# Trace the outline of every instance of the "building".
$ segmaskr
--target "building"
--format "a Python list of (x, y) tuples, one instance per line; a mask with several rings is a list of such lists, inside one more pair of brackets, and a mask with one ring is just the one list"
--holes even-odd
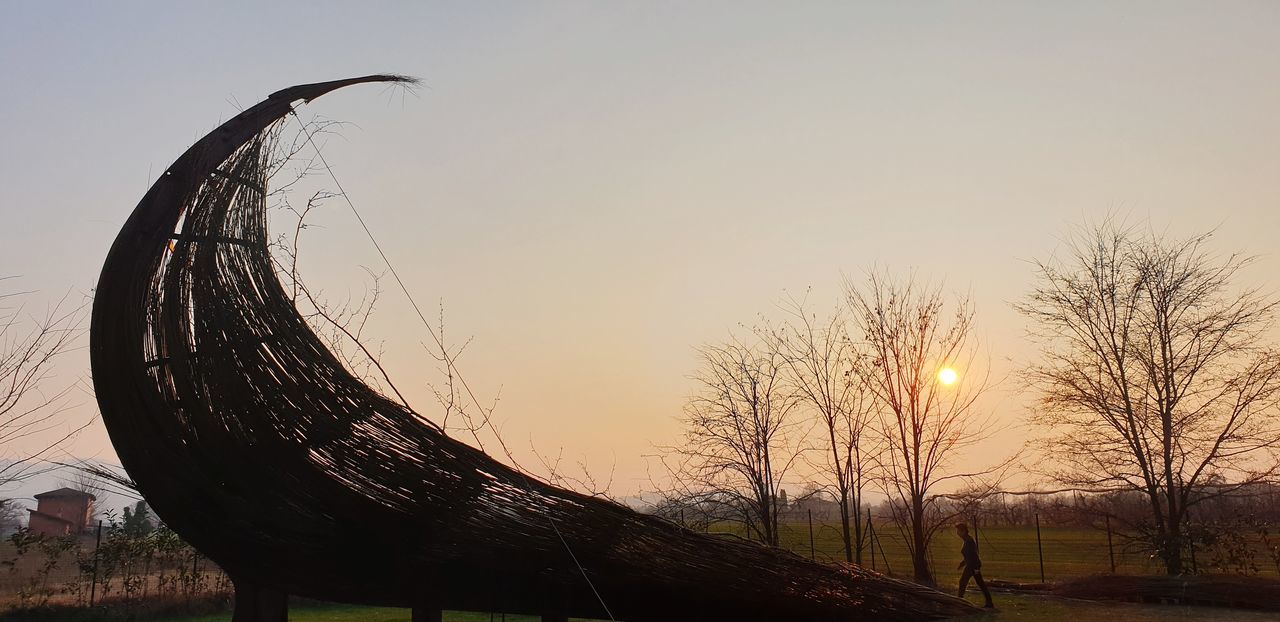
[(799, 499), (793, 504), (794, 510), (797, 514), (803, 513), (807, 516), (810, 511), (815, 520), (830, 521), (839, 519), (840, 515), (840, 507), (837, 501), (819, 496), (810, 496), (810, 497)]
[(811, 493), (798, 498), (786, 506), (779, 505), (779, 519), (785, 522), (794, 522), (807, 520), (811, 516), (816, 521), (832, 521), (840, 519), (839, 505), (836, 501), (821, 493)]
[(35, 495), (37, 502), (37, 509), (29, 511), (28, 529), (34, 533), (52, 536), (59, 536), (82, 533), (87, 530), (96, 497), (89, 493), (64, 487), (59, 489)]

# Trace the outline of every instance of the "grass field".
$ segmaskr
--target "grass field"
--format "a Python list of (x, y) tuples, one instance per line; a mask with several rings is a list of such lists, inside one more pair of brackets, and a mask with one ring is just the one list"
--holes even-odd
[[(1022, 620), (1042, 622), (1075, 622), (1119, 617), (1126, 622), (1258, 622), (1277, 619), (1275, 614), (1226, 609), (1088, 602), (1035, 595), (995, 592), (998, 611), (969, 618), (975, 622)], [(1106, 533), (1088, 529), (1042, 527), (1041, 532), (1045, 573), (1049, 581), (1110, 571)], [(1027, 582), (1041, 579), (1034, 527), (995, 527), (979, 530), (979, 542), (985, 573), (988, 578)], [(409, 622), (408, 610), (336, 607), (292, 610), (289, 620), (297, 622)], [(960, 540), (948, 529), (938, 534), (931, 548), (935, 577), (946, 591), (957, 582)], [(876, 569), (886, 572), (885, 555), (892, 574), (910, 577), (910, 561), (902, 538), (896, 531), (883, 533), (876, 554)], [(819, 559), (841, 559), (839, 531), (832, 525), (814, 524), (814, 555)], [(1133, 553), (1125, 553), (1117, 540), (1115, 550), (1118, 573), (1143, 574), (1160, 571), (1155, 561)], [(782, 545), (807, 557), (810, 549), (808, 523), (782, 525)], [(447, 622), (538, 622), (536, 617), (448, 612), (444, 618)], [(227, 622), (228, 615), (170, 619), (163, 622)], [(968, 598), (976, 604), (982, 603), (976, 589), (971, 586)], [(727, 526), (712, 527), (712, 532), (732, 530)], [(868, 554), (864, 560), (869, 567), (871, 559)]]
[[(1041, 527), (1045, 580), (1052, 581), (1111, 571), (1106, 531), (1083, 528)], [(1023, 582), (1040, 582), (1040, 565), (1034, 527), (993, 527), (979, 529), (978, 539), (984, 574), (987, 578)], [(910, 579), (911, 566), (905, 542), (897, 530), (885, 524), (875, 551), (875, 570)], [(960, 560), (960, 541), (950, 528), (938, 532), (930, 548), (933, 570), (939, 585), (953, 585), (960, 577), (956, 567)], [(1117, 537), (1114, 543), (1117, 574), (1153, 574), (1161, 571), (1158, 561), (1137, 553), (1124, 551), (1121, 540)], [(844, 559), (838, 531), (835, 526), (814, 523), (814, 553), (818, 560)], [(782, 524), (781, 545), (806, 557), (810, 554), (808, 523)], [(1274, 565), (1259, 563), (1263, 575), (1276, 576)], [(863, 561), (866, 566), (872, 567), (872, 556), (865, 553)], [(711, 528), (712, 533), (730, 530), (726, 525)]]
[[(1095, 603), (1048, 597), (996, 593), (998, 610), (965, 619), (974, 622), (990, 622), (1020, 620), (1043, 622), (1076, 622), (1109, 618), (1121, 618), (1126, 622), (1160, 622), (1170, 620), (1185, 622), (1258, 622), (1277, 619), (1275, 614), (1234, 610), (1189, 607), (1138, 605), (1122, 603)], [(348, 607), (294, 609), (290, 614), (290, 622), (408, 622), (410, 618), (409, 610), (400, 609)], [(455, 612), (445, 612), (445, 622), (538, 622), (538, 617), (507, 615), (509, 616)], [(156, 622), (228, 622), (229, 614), (211, 616), (170, 618)], [(708, 622), (716, 618), (712, 615), (707, 615)]]
[[(295, 609), (290, 611), (289, 618), (291, 622), (410, 622), (410, 611), (406, 609), (357, 607), (323, 607), (321, 608)], [(491, 618), (490, 614), (485, 614), (458, 612), (447, 612), (443, 618), (448, 622), (488, 622)], [(229, 614), (207, 616), (161, 619), (155, 622), (227, 622), (230, 618)], [(539, 622), (539, 617), (508, 615), (504, 618), (508, 622)], [(501, 614), (497, 614), (492, 618), (499, 621), (504, 619)]]
[[(1091, 603), (1047, 597), (997, 593), (996, 600), (1001, 612), (973, 620), (1007, 620), (1016, 619), (1072, 622), (1122, 614), (1128, 622), (1143, 622), (1159, 620), (1222, 620), (1247, 622), (1277, 618), (1274, 614), (1256, 614), (1229, 610)], [(1078, 528), (1042, 527), (1045, 579), (1053, 581), (1110, 571), (1106, 532)], [(1040, 568), (1034, 527), (994, 527), (980, 529), (978, 538), (986, 578), (1019, 582), (1039, 582)], [(302, 605), (294, 608), (289, 619), (304, 622), (408, 622), (410, 613), (405, 609)], [(957, 582), (960, 542), (951, 529), (939, 532), (931, 548), (932, 566), (940, 588), (949, 592)], [(884, 525), (873, 561), (876, 570), (909, 579), (911, 568), (905, 545), (898, 531)], [(843, 559), (837, 527), (814, 523), (813, 554), (819, 560)], [(1124, 574), (1155, 574), (1161, 569), (1155, 561), (1135, 553), (1125, 553), (1118, 538), (1115, 545), (1117, 571)], [(783, 524), (782, 545), (806, 557), (811, 553), (808, 523)], [(537, 621), (531, 616), (448, 613), (444, 619), (453, 622), (485, 622), (491, 620), (517, 622)], [(215, 615), (147, 618), (167, 622), (227, 622), (229, 613)], [(733, 531), (729, 525), (716, 525), (711, 533)], [(1276, 575), (1274, 568), (1260, 563), (1264, 574)], [(864, 564), (872, 566), (872, 555), (864, 555)], [(979, 599), (975, 588), (970, 587), (970, 598)], [(3, 573), (5, 579), (14, 580), (13, 573)], [(0, 614), (0, 622), (11, 619)]]

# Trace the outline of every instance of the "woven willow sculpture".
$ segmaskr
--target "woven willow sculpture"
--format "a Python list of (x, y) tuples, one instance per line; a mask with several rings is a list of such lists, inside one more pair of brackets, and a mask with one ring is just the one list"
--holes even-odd
[(917, 620), (971, 613), (966, 602), (866, 571), (819, 564), (778, 549), (694, 532), (610, 502), (558, 488), (533, 479), (450, 437), (426, 419), (366, 386), (342, 365), (301, 318), (272, 266), (265, 214), (269, 136), (295, 104), (356, 83), (405, 81), (400, 76), (373, 76), (284, 88), (200, 139), (164, 172), (136, 207), (110, 250), (96, 290), (91, 329), (92, 372), (101, 413), (122, 464), (161, 519), (230, 574), (236, 586), (235, 621), (286, 619), (286, 594), (344, 602), (414, 607), (415, 619), (438, 619), (441, 608), (624, 620)]

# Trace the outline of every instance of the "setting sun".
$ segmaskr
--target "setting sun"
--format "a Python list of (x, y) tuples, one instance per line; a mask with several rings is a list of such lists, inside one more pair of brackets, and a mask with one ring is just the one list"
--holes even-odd
[(958, 374), (954, 369), (949, 367), (943, 367), (938, 373), (938, 380), (945, 385), (952, 385), (958, 380)]

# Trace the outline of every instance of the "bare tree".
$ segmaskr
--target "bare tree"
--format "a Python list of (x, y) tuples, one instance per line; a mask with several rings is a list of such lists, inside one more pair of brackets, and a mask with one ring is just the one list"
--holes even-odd
[(786, 389), (781, 355), (762, 344), (744, 342), (736, 338), (723, 343), (699, 348), (702, 367), (693, 377), (698, 387), (687, 403), (683, 419), (686, 428), (682, 445), (666, 448), (663, 460), (678, 491), (674, 496), (691, 507), (718, 506), (746, 527), (748, 534), (770, 545), (778, 545), (778, 496), (783, 479), (799, 459), (801, 434), (792, 415), (796, 402)]
[(95, 470), (75, 468), (67, 478), (61, 479), (61, 485), (88, 494), (94, 498), (90, 505), (90, 518), (96, 520), (101, 513), (99, 503), (102, 499), (103, 495), (108, 489), (108, 483)]
[(0, 535), (7, 535), (21, 527), (21, 517), (25, 514), (23, 506), (19, 505), (16, 499), (0, 499)]
[[(1232, 283), (1250, 260), (1237, 254), (1219, 258), (1205, 248), (1210, 234), (1175, 240), (1106, 223), (1071, 238), (1064, 258), (1037, 262), (1038, 285), (1017, 309), (1037, 324), (1033, 334), (1043, 346), (1042, 360), (1028, 369), (1028, 377), (1041, 392), (1041, 409), (1035, 419), (1046, 430), (1045, 445), (1056, 459), (1055, 479), (1073, 486), (1111, 486), (1143, 495), (1149, 514), (1139, 526), (1171, 576), (1183, 572), (1184, 527), (1190, 509), (1200, 502), (1264, 480), (1277, 472), (1274, 452), (1280, 445), (1276, 403), (1280, 395), (1280, 356), (1266, 339), (1277, 303), (1253, 289), (1239, 290)], [(1211, 477), (1230, 484), (1208, 485)]]
[(822, 437), (819, 443), (821, 451), (812, 452), (815, 469), (838, 504), (842, 543), (846, 561), (861, 564), (866, 538), (862, 513), (863, 491), (873, 460), (875, 435), (869, 433), (875, 404), (862, 379), (855, 371), (858, 354), (847, 332), (846, 315), (841, 308), (823, 320), (806, 310), (804, 301), (792, 298), (782, 303), (789, 320), (780, 327), (763, 326), (759, 331), (773, 350), (779, 354), (789, 387), (799, 405), (817, 420), (816, 433)]
[(947, 468), (957, 452), (987, 437), (991, 430), (991, 416), (978, 413), (975, 404), (988, 385), (986, 377), (975, 374), (949, 385), (937, 379), (942, 369), (974, 370), (976, 345), (971, 337), (974, 313), (968, 299), (961, 299), (948, 311), (941, 289), (918, 284), (913, 277), (901, 283), (873, 273), (863, 288), (846, 281), (846, 291), (853, 322), (865, 344), (864, 355), (859, 361), (859, 373), (875, 398), (879, 412), (877, 427), (885, 445), (881, 461), (881, 481), (912, 558), (915, 581), (928, 585), (935, 584), (928, 560), (928, 547), (933, 536), (949, 515), (938, 510), (939, 498), (931, 494), (936, 486), (951, 479), (988, 474), (996, 468), (978, 473), (953, 473)]
[[(44, 459), (89, 423), (67, 430), (61, 417), (71, 407), (70, 398), (75, 382), (55, 389), (48, 386), (53, 377), (55, 360), (72, 348), (81, 330), (84, 306), (71, 307), (65, 297), (40, 315), (30, 315), (19, 302), (27, 292), (0, 293), (0, 460), (0, 486), (19, 481), (43, 471)], [(1, 282), (13, 277), (0, 277)]]

